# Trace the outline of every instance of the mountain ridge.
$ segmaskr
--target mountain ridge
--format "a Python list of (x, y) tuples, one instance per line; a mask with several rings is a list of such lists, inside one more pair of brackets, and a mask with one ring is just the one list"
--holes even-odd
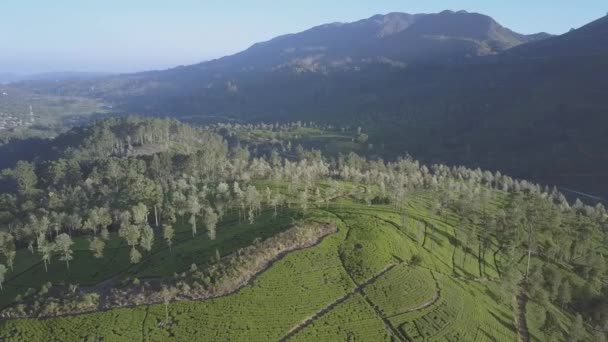
[[(413, 14), (397, 12), (374, 16), (353, 22), (323, 24), (301, 32), (282, 35), (266, 41), (257, 43), (236, 54), (193, 65), (198, 68), (234, 66), (256, 68), (274, 66), (287, 63), (292, 59), (319, 56), (327, 60), (325, 64), (348, 59), (356, 61), (377, 57), (385, 57), (406, 63), (434, 60), (443, 61), (452, 57), (464, 58), (473, 56), (495, 54), (517, 45), (546, 38), (550, 35), (543, 33), (528, 35), (520, 34), (504, 27), (488, 16), (482, 14), (463, 11), (444, 11), (439, 13), (429, 14)], [(450, 40), (457, 40), (452, 45), (446, 44)], [(447, 45), (444, 52), (442, 45)]]

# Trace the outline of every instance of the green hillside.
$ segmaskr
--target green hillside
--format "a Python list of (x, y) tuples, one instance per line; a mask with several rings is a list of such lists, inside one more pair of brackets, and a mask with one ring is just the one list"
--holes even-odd
[[(111, 119), (71, 131), (52, 140), (56, 154), (44, 160), (20, 163), (2, 173), (12, 189), (0, 196), (0, 337), (6, 341), (160, 341), (166, 339), (208, 341), (378, 341), (580, 341), (604, 338), (606, 317), (605, 274), (606, 209), (600, 205), (589, 207), (579, 201), (571, 204), (557, 191), (497, 173), (442, 165), (423, 166), (409, 157), (390, 163), (338, 152), (366, 147), (361, 134), (349, 138), (348, 130), (329, 130), (307, 124), (240, 126), (229, 125), (195, 128), (165, 120)], [(330, 157), (297, 144), (334, 146), (337, 153)]]

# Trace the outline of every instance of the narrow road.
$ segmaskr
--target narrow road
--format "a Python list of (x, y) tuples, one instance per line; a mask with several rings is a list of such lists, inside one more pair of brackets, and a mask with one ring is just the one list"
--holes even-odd
[(343, 303), (357, 293), (361, 293), (363, 289), (374, 282), (389, 271), (397, 265), (393, 264), (387, 266), (384, 270), (370, 278), (363, 283), (357, 286), (343, 296), (337, 299), (333, 302), (324, 307), (289, 330), (286, 335), (279, 339), (279, 342), (283, 342), (288, 340), (302, 330), (310, 325), (333, 309), (340, 304)]

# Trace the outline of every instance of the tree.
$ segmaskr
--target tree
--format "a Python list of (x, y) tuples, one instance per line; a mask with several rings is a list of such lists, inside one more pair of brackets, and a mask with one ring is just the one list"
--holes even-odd
[(141, 231), (137, 225), (132, 224), (128, 224), (123, 231), (124, 238), (126, 239), (128, 245), (132, 247), (132, 250), (137, 245), (140, 239), (141, 235)]
[(101, 239), (97, 237), (95, 237), (90, 241), (89, 250), (93, 253), (94, 257), (99, 259), (103, 257), (103, 253), (105, 246), (105, 242)]
[(169, 319), (169, 316), (168, 307), (172, 299), (173, 300), (177, 294), (177, 289), (163, 285), (162, 284), (161, 295), (165, 306), (165, 310), (166, 316), (165, 323), (168, 323)]
[(24, 161), (18, 161), (14, 169), (11, 173), (11, 175), (15, 180), (17, 184), (18, 191), (22, 194), (27, 195), (31, 195), (37, 190), (36, 186), (38, 182), (38, 178), (36, 174), (34, 164)]
[(201, 206), (198, 200), (197, 196), (191, 195), (188, 199), (188, 211), (191, 215), (189, 221), (191, 225), (192, 230), (192, 234), (193, 238), (197, 233), (196, 216), (200, 211), (201, 210)]
[(6, 258), (8, 266), (12, 271), (14, 259), (16, 255), (16, 248), (14, 240), (15, 240), (14, 236), (8, 232), (4, 231), (0, 231), (0, 251)]
[(48, 272), (48, 264), (50, 264), (52, 257), (54, 251), (55, 251), (56, 247), (54, 243), (49, 242), (45, 240), (46, 241), (42, 244), (38, 246), (38, 249), (44, 264), (45, 270), (45, 272)]
[(97, 224), (99, 229), (100, 229), (102, 237), (106, 240), (108, 239), (109, 235), (108, 229), (106, 228), (112, 224), (112, 217), (108, 208), (103, 207), (101, 208), (97, 208)]
[(143, 226), (145, 224), (147, 224), (148, 210), (147, 206), (142, 203), (138, 203), (137, 205), (132, 207), (131, 211), (132, 215), (132, 219), (135, 224)]
[(140, 262), (142, 257), (141, 253), (136, 249), (138, 248), (133, 247), (130, 252), (130, 259), (131, 263), (136, 264)]
[(56, 237), (55, 242), (57, 249), (62, 255), (60, 260), (65, 261), (69, 273), (69, 261), (73, 259), (73, 253), (71, 248), (73, 244), (71, 237), (67, 233), (63, 233)]
[(154, 232), (152, 228), (146, 223), (145, 226), (141, 227), (141, 235), (140, 244), (145, 251), (151, 251), (153, 245), (154, 239)]
[(256, 186), (249, 185), (245, 192), (245, 202), (248, 209), (248, 220), (250, 224), (254, 224), (255, 215), (261, 208), (261, 198), (260, 194), (255, 187)]
[(301, 209), (303, 213), (306, 213), (308, 209), (308, 200), (309, 198), (307, 189), (303, 189), (305, 190), (300, 191), (298, 198), (299, 204)]
[(277, 193), (271, 200), (270, 205), (272, 206), (273, 210), (273, 218), (276, 218), (278, 214), (278, 207), (280, 207), (283, 201), (282, 195), (279, 193)]
[(210, 240), (215, 240), (216, 236), (216, 231), (218, 219), (218, 215), (216, 213), (211, 207), (205, 209), (205, 222), (207, 230), (207, 234)]
[(91, 230), (94, 236), (95, 235), (97, 234), (99, 220), (97, 214), (98, 214), (96, 208), (94, 208), (89, 212), (88, 216), (83, 225), (84, 229)]
[(0, 264), (0, 290), (4, 291), (3, 290), (2, 283), (4, 282), (6, 273), (7, 273), (7, 268), (4, 264)]
[(174, 236), (174, 230), (172, 226), (170, 225), (165, 224), (164, 226), (163, 224), (163, 237), (169, 247), (170, 253), (172, 253), (171, 247), (172, 247), (173, 240)]

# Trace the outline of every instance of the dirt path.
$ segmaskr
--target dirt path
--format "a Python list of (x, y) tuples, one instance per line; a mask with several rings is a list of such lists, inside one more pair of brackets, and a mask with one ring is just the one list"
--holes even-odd
[(515, 320), (515, 324), (517, 331), (518, 337), (518, 341), (523, 342), (529, 342), (530, 340), (529, 332), (527, 324), (526, 315), (526, 307), (528, 299), (526, 292), (525, 285), (521, 284), (518, 287), (518, 293), (513, 297), (515, 312), (514, 310)]
[(361, 293), (364, 288), (375, 282), (378, 278), (382, 276), (388, 272), (397, 265), (391, 264), (384, 269), (380, 272), (354, 288), (343, 296), (337, 299), (333, 302), (327, 305), (289, 330), (286, 335), (279, 339), (280, 342), (283, 342), (288, 340), (302, 330), (307, 327), (342, 303), (349, 299), (357, 293)]

